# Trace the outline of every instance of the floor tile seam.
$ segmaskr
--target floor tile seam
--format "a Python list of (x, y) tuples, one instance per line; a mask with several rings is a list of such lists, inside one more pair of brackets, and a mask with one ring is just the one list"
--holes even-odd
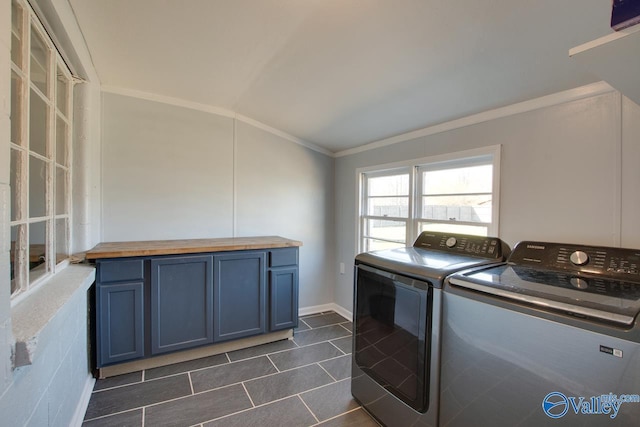
[[(338, 356), (337, 356), (312, 362), (286, 369), (280, 370), (279, 372), (262, 376), (264, 377), (278, 374), (279, 373), (284, 373), (292, 371), (296, 369), (299, 369), (314, 365), (315, 364), (320, 365), (318, 364), (322, 363), (340, 358), (346, 356), (343, 354)], [(251, 381), (251, 380), (260, 378), (262, 377), (256, 377), (256, 378), (245, 380), (243, 381)]]
[(194, 392), (193, 381), (192, 382), (191, 372), (189, 372), (188, 371), (187, 376), (189, 380), (190, 390), (191, 388), (191, 393), (193, 396)]
[[(295, 345), (296, 346), (292, 348), (275, 351), (262, 354), (232, 361), (229, 363), (236, 363), (242, 361), (246, 361), (258, 358), (260, 357), (269, 356), (294, 350), (322, 343), (323, 341), (302, 346), (296, 343), (292, 339), (292, 341)], [(211, 367), (226, 365), (224, 364), (220, 365), (215, 365)], [(203, 368), (206, 369), (208, 368)]]
[(92, 391), (92, 395), (101, 393), (101, 392), (113, 390), (125, 387), (144, 383), (144, 381), (138, 381), (134, 382), (105, 388), (98, 390), (94, 390)]
[(85, 422), (98, 420), (109, 417), (139, 410), (143, 410), (143, 418), (144, 416), (144, 406), (142, 406), (121, 411), (110, 413), (96, 417), (91, 418), (83, 419), (83, 423)]
[(300, 347), (304, 347), (310, 345), (317, 344), (323, 342), (327, 342), (331, 340), (342, 339), (340, 338), (345, 338), (351, 335), (350, 331), (349, 333), (348, 333), (344, 335), (333, 337), (328, 339), (324, 339), (320, 341), (314, 342), (307, 344), (302, 344), (298, 342), (295, 343)]
[(318, 417), (316, 415), (311, 409), (300, 395), (300, 393), (299, 392), (296, 396), (302, 403), (311, 414), (316, 421), (316, 423), (319, 423), (320, 421)]
[[(289, 395), (284, 397), (280, 398), (254, 406), (250, 408), (246, 408), (233, 413), (228, 414), (218, 417), (207, 420), (202, 422), (201, 425), (214, 421), (216, 421), (247, 412), (258, 409), (265, 406), (289, 399), (297, 395)], [(252, 403), (254, 401), (249, 397)], [(250, 394), (247, 392), (248, 396)]]
[(360, 410), (362, 410), (362, 408), (359, 404), (357, 407), (340, 414), (334, 416), (322, 421), (309, 427), (312, 427), (317, 426), (321, 424), (338, 418), (353, 412)]
[(250, 409), (255, 408), (256, 406), (253, 400), (244, 383), (243, 381), (241, 384), (246, 394), (247, 395), (252, 406), (252, 408), (247, 408)]
[(335, 382), (339, 381), (332, 375), (322, 366), (320, 362), (317, 363), (320, 368), (332, 378), (334, 382)]
[[(309, 329), (298, 331), (298, 333), (303, 333), (311, 331), (319, 330), (325, 328), (333, 327), (334, 326), (338, 326), (342, 328), (345, 329), (347, 329), (341, 326), (341, 323), (333, 323), (331, 324), (330, 324), (314, 327), (309, 326)], [(350, 331), (349, 331), (350, 333), (352, 332)], [(341, 322), (344, 323), (346, 322)]]
[(319, 363), (317, 362), (313, 362), (307, 364), (287, 369), (288, 370), (280, 370), (267, 374), (245, 379), (235, 382), (216, 387), (209, 389), (200, 391), (193, 393), (196, 395), (236, 385), (241, 384), (252, 381), (269, 377), (288, 372), (298, 369), (304, 368)]
[[(307, 326), (307, 328), (311, 329), (311, 326), (307, 323), (303, 320), (305, 319), (299, 319), (299, 321), (303, 323), (303, 324)], [(295, 335), (295, 331), (294, 329), (294, 333)]]
[(277, 373), (280, 373), (281, 371), (268, 354), (266, 357), (274, 368), (276, 369)]
[(342, 353), (344, 354), (342, 355), (346, 355), (349, 354), (345, 352), (341, 349), (335, 344), (331, 341), (328, 341), (330, 344)]
[(141, 427), (145, 427), (145, 425), (146, 411), (144, 407), (142, 409), (142, 416)]
[[(191, 371), (185, 371), (155, 378), (144, 380), (144, 372), (143, 370), (142, 380), (130, 383), (120, 385), (92, 391), (92, 395), (96, 393), (100, 393), (106, 391), (117, 389), (130, 386), (142, 384), (160, 380), (186, 374), (197, 370)], [(213, 366), (218, 366), (217, 364)], [(202, 369), (207, 369), (206, 367)]]
[(338, 325), (346, 330), (350, 333), (352, 333), (352, 331), (346, 327), (344, 325), (343, 323), (347, 323), (349, 322), (343, 322), (338, 324)]

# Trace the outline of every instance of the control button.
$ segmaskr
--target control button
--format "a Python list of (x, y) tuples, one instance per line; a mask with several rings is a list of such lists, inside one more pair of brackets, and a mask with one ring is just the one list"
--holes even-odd
[(454, 237), (449, 237), (446, 241), (446, 243), (445, 243), (447, 247), (452, 248), (457, 245), (457, 239)]
[(588, 286), (588, 282), (585, 280), (581, 278), (576, 277), (572, 277), (570, 280), (571, 285), (578, 289), (586, 289)]
[(589, 260), (589, 257), (585, 252), (581, 251), (574, 251), (570, 256), (570, 261), (574, 264), (579, 266), (587, 264)]

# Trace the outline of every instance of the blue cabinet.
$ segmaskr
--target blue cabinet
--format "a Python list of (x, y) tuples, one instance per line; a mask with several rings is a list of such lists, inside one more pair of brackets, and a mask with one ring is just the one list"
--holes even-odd
[(296, 327), (298, 319), (298, 247), (257, 250), (246, 250), (174, 255), (97, 259), (96, 293), (97, 368), (167, 353)]
[(210, 254), (201, 256), (185, 256), (151, 259), (151, 300), (150, 305), (151, 319), (150, 323), (151, 331), (151, 354), (154, 355), (212, 343), (213, 339), (213, 258)]
[(271, 250), (269, 254), (269, 294), (270, 316), (269, 327), (270, 331), (274, 331), (298, 327), (298, 248), (283, 248)]
[(214, 340), (218, 342), (260, 334), (266, 332), (266, 253), (262, 251), (227, 253), (214, 256), (214, 268), (215, 272), (214, 289), (215, 318), (214, 323)]
[(99, 287), (96, 294), (98, 311), (97, 346), (98, 365), (101, 366), (133, 359), (144, 357), (144, 283), (140, 282), (126, 282), (114, 284), (108, 284)]

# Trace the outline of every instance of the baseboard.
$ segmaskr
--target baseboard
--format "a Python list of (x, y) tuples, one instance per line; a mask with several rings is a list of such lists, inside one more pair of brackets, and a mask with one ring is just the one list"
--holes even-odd
[(344, 317), (348, 319), (353, 319), (352, 312), (347, 310), (343, 307), (335, 303), (330, 303), (328, 304), (318, 305), (314, 306), (304, 307), (299, 308), (299, 315), (303, 316), (320, 313), (328, 311), (334, 311)]
[(77, 406), (73, 416), (69, 424), (71, 426), (81, 427), (91, 396), (95, 383), (95, 379), (90, 373), (86, 379), (82, 394), (80, 398)]

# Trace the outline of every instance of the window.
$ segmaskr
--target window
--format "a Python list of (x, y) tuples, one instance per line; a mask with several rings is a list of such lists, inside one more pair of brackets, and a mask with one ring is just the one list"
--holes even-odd
[(11, 239), (10, 257), (11, 267), (11, 296), (24, 292), (57, 269), (63, 267), (69, 254), (70, 227), (71, 140), (72, 118), (72, 76), (47, 34), (31, 9), (23, 0), (12, 0), (11, 89), (11, 124), (10, 167), (11, 209), (10, 217)]
[(376, 168), (358, 171), (360, 176), (359, 252), (363, 252), (411, 245), (422, 231), (434, 231), (478, 235), (497, 235), (498, 226), (499, 164), (499, 146), (491, 147), (420, 160), (386, 168)]

